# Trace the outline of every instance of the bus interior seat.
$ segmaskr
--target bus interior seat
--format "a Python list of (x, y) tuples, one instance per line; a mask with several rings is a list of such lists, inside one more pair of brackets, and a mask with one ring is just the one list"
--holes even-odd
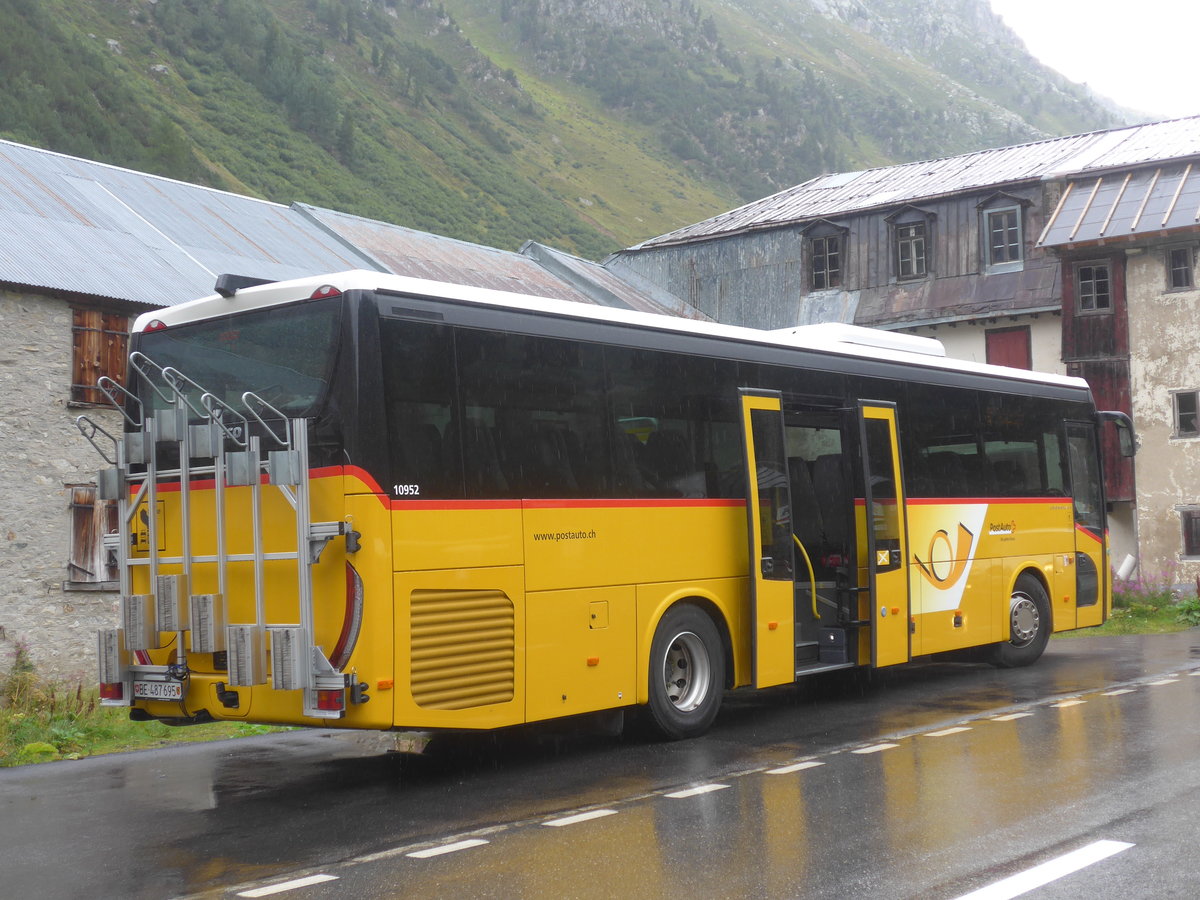
[(648, 438), (645, 450), (645, 463), (652, 480), (661, 493), (670, 496), (686, 493), (681, 482), (698, 471), (692, 460), (691, 449), (687, 439), (681, 432), (670, 430), (654, 431)]
[(968, 475), (963, 455), (950, 451), (942, 451), (928, 455), (927, 468), (934, 483), (938, 485), (937, 494), (948, 497), (963, 497), (968, 495)]

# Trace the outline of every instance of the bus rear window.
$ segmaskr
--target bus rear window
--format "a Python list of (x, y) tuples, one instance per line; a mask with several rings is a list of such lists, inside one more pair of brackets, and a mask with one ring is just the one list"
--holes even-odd
[[(228, 315), (137, 335), (136, 348), (160, 368), (171, 367), (231, 407), (242, 409), (241, 395), (250, 390), (283, 413), (293, 417), (311, 415), (324, 396), (336, 353), (342, 304), (340, 297)], [(138, 379), (138, 394), (149, 407), (162, 408), (168, 402)], [(199, 407), (199, 396), (188, 398)]]

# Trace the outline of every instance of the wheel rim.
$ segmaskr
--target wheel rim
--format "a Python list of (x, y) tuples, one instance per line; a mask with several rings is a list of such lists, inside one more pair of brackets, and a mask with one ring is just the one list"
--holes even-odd
[(665, 696), (675, 709), (682, 712), (692, 711), (702, 704), (708, 694), (712, 676), (711, 663), (707, 649), (702, 639), (692, 632), (684, 632), (677, 635), (668, 646), (663, 663), (663, 683)]
[(1031, 597), (1023, 592), (1017, 592), (1012, 595), (1010, 610), (1011, 628), (1011, 643), (1015, 646), (1021, 647), (1026, 646), (1034, 641), (1040, 628), (1040, 614), (1037, 605)]

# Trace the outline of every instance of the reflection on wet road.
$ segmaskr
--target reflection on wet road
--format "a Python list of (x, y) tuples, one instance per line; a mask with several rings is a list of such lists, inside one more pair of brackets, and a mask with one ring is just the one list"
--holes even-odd
[[(279, 896), (316, 897), (455, 896), (600, 897), (682, 893), (700, 897), (958, 896), (1099, 838), (1134, 841), (1125, 822), (1200, 786), (1191, 770), (1200, 708), (1200, 632), (1183, 635), (1056, 640), (1044, 660), (1032, 669), (1001, 671), (980, 665), (936, 663), (755, 694), (733, 694), (710, 736), (676, 744), (653, 744), (592, 735), (521, 732), (435, 740), (422, 756), (382, 752), (391, 736), (300, 733), (6, 771), (0, 777), (0, 871), (19, 895), (156, 897), (227, 896), (252, 887), (320, 874), (331, 880), (307, 883)], [(464, 843), (457, 852), (411, 855)], [(1095, 866), (1120, 866), (1128, 853)]]

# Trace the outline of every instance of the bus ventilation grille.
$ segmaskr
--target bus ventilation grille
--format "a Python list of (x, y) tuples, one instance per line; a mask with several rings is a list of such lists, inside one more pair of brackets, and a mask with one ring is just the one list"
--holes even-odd
[(411, 596), (411, 691), (417, 706), (434, 709), (463, 709), (511, 701), (514, 696), (515, 640), (514, 605), (502, 591), (416, 590)]

